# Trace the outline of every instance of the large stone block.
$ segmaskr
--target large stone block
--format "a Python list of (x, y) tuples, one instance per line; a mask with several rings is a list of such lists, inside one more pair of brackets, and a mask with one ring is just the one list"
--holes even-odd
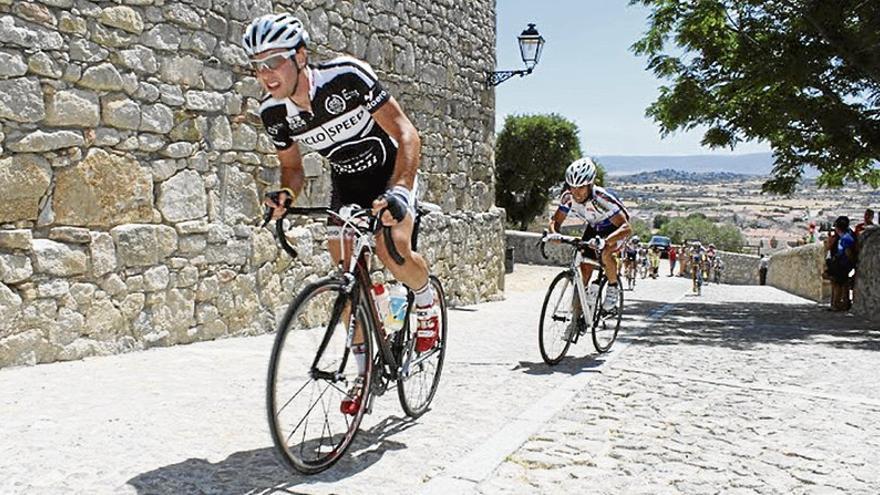
[(144, 106), (142, 110), (141, 119), (140, 130), (148, 132), (152, 132), (160, 134), (166, 134), (170, 132), (174, 126), (174, 119), (172, 111), (166, 105), (158, 104)]
[(89, 246), (92, 264), (93, 275), (98, 278), (117, 269), (117, 261), (115, 245), (111, 235), (103, 232), (93, 232), (91, 235), (91, 242)]
[[(37, 78), (26, 78), (22, 77), (6, 80), (0, 80), (0, 119), (7, 119), (19, 122), (37, 122), (45, 119), (45, 108), (42, 88)], [(0, 31), (2, 31), (2, 25), (0, 25)]]
[(18, 229), (14, 230), (0, 230), (0, 249), (15, 250), (30, 250), (32, 246), (32, 231), (25, 229)]
[(23, 255), (0, 254), (0, 281), (6, 284), (15, 284), (27, 281), (33, 274), (33, 268), (30, 257)]
[(27, 74), (28, 66), (24, 61), (20, 54), (14, 53), (0, 52), (0, 77), (4, 78), (21, 76)]
[(103, 64), (86, 69), (78, 84), (87, 88), (102, 91), (119, 91), (123, 89), (123, 80), (117, 69), (111, 63), (101, 63)]
[(20, 309), (23, 300), (12, 290), (4, 284), (0, 282), (0, 337), (4, 337), (4, 328), (8, 328), (12, 325), (5, 325), (16, 316)]
[(877, 309), (877, 303), (880, 299), (880, 227), (872, 227), (865, 230), (859, 237), (859, 257), (856, 269), (856, 276), (853, 294), (853, 312), (864, 318), (875, 321), (880, 321), (880, 313)]
[(8, 144), (7, 147), (12, 151), (24, 153), (31, 152), (43, 152), (83, 145), (85, 140), (80, 132), (68, 131), (45, 132), (41, 130), (37, 130), (25, 136), (20, 140), (16, 142)]
[(123, 129), (138, 130), (141, 124), (141, 108), (137, 103), (127, 98), (119, 96), (105, 97), (103, 101), (102, 119), (104, 123), (109, 126)]
[(47, 96), (47, 107), (46, 124), (53, 126), (69, 126), (93, 128), (98, 127), (100, 120), (100, 107), (97, 95), (88, 91), (76, 90), (64, 90)]
[(177, 247), (177, 234), (173, 228), (163, 225), (130, 224), (114, 227), (110, 232), (117, 247), (117, 259), (120, 266), (125, 267), (148, 266), (156, 265), (174, 252)]
[(140, 167), (137, 161), (131, 157), (112, 154), (98, 148), (92, 148), (85, 159), (75, 166), (58, 171), (52, 205), (57, 223), (78, 226), (101, 226), (106, 227), (123, 223), (152, 221), (153, 186), (152, 177), (148, 169)]
[(23, 220), (36, 220), (39, 214), (39, 202), (46, 193), (49, 187), (51, 178), (51, 168), (48, 162), (40, 156), (27, 154), (19, 154), (12, 157), (0, 159), (0, 191), (3, 191), (4, 198), (0, 203), (0, 223), (8, 223)]
[(20, 47), (31, 50), (37, 49), (48, 50), (59, 50), (64, 46), (64, 41), (59, 33), (38, 27), (22, 26), (17, 26), (14, 17), (6, 15), (0, 18), (0, 43), (17, 45)]
[(124, 6), (116, 6), (103, 9), (98, 20), (103, 24), (112, 27), (121, 29), (136, 34), (140, 34), (144, 28), (144, 23), (139, 13), (130, 7)]
[(251, 222), (260, 215), (260, 203), (254, 178), (234, 167), (226, 166), (223, 178), (225, 190), (222, 200), (222, 217), (226, 223)]
[(46, 239), (35, 239), (33, 242), (33, 248), (35, 263), (34, 269), (38, 273), (43, 273), (60, 277), (66, 277), (83, 274), (88, 270), (88, 259), (85, 253), (81, 251), (73, 249), (64, 244)]
[(190, 55), (167, 58), (161, 60), (159, 77), (166, 82), (191, 87), (202, 87), (201, 75), (204, 68), (203, 62)]
[(174, 223), (189, 220), (198, 219), (205, 216), (207, 212), (207, 198), (204, 181), (197, 172), (190, 170), (183, 170), (159, 186), (159, 196), (157, 206), (166, 221)]

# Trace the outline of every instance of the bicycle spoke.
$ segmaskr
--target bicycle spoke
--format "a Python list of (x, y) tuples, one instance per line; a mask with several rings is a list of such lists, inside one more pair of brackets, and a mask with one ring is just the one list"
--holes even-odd
[(303, 423), (303, 422), (308, 420), (309, 414), (315, 408), (317, 404), (326, 392), (330, 388), (328, 384), (321, 393), (318, 398), (318, 401), (314, 402), (311, 406), (306, 412), (306, 413), (290, 434), (287, 439), (288, 443), (292, 436)]

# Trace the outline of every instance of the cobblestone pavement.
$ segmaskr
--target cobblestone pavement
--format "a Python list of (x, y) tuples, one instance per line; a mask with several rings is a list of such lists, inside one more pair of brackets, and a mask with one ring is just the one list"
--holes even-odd
[(507, 300), (450, 311), (451, 341), (441, 385), (432, 410), (417, 421), (405, 421), (394, 392), (379, 398), (348, 456), (330, 471), (309, 478), (293, 474), (275, 462), (265, 418), (264, 399), (265, 375), (272, 336), (232, 339), (73, 362), (0, 370), (0, 493), (245, 494), (412, 493), (448, 482), (462, 489), (486, 493), (556, 493), (566, 490), (602, 493), (811, 493), (878, 493), (880, 478), (869, 462), (880, 455), (880, 436), (873, 421), (880, 411), (880, 385), (876, 380), (880, 332), (854, 331), (852, 321), (834, 319), (815, 305), (768, 288), (708, 287), (701, 298), (685, 297), (688, 282), (678, 279), (646, 280), (629, 293), (624, 333), (610, 354), (597, 357), (583, 340), (560, 366), (547, 368), (538, 355), (535, 328), (545, 288), (558, 269), (518, 265), (507, 281)]
[(638, 336), (628, 338), (630, 346), (562, 412), (535, 434), (477, 487), (480, 493), (576, 493), (800, 494), (880, 494), (880, 423), (880, 383), (876, 378), (880, 363), (880, 329), (870, 329), (848, 317), (825, 312), (821, 307), (767, 287), (709, 286), (701, 297), (686, 296), (675, 308)]

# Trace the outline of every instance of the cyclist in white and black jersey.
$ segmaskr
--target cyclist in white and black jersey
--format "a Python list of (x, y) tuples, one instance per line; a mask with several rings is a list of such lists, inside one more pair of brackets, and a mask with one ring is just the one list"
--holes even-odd
[[(380, 221), (390, 227), (394, 245), (405, 261), (401, 266), (393, 262), (381, 236), (376, 236), (376, 253), (396, 279), (414, 290), (418, 324), (415, 348), (421, 353), (431, 349), (437, 342), (438, 322), (427, 264), (423, 257), (411, 250), (411, 241), (414, 225), (414, 205), (416, 173), (419, 164), (421, 144), (417, 130), (396, 101), (378, 81), (376, 75), (366, 63), (350, 57), (342, 57), (320, 64), (310, 65), (307, 49), (308, 34), (300, 20), (290, 14), (270, 14), (255, 19), (247, 28), (242, 38), (242, 44), (249, 57), (257, 78), (268, 95), (262, 102), (260, 112), (261, 118), (277, 149), (281, 172), (278, 202), (267, 200), (267, 204), (274, 209), (273, 218), (280, 218), (288, 199), (295, 200), (303, 187), (305, 177), (299, 145), (306, 145), (326, 157), (332, 165), (332, 209), (351, 204), (373, 208), (376, 213), (386, 208)], [(361, 376), (367, 370), (362, 330), (357, 328), (352, 347)], [(340, 407), (345, 414), (356, 414), (360, 407), (360, 390), (354, 390)], [(327, 243), (336, 264), (347, 256), (338, 238), (331, 236)]]
[[(564, 220), (571, 214), (587, 223), (583, 236), (583, 240), (592, 240), (596, 248), (602, 250), (602, 259), (609, 286), (603, 305), (608, 311), (615, 307), (619, 296), (618, 271), (614, 254), (622, 249), (630, 235), (629, 215), (622, 202), (614, 195), (600, 186), (594, 185), (596, 174), (596, 164), (589, 158), (582, 158), (572, 163), (566, 170), (566, 187), (561, 196), (558, 208), (552, 217), (549, 226), (550, 232), (558, 232)], [(584, 282), (589, 283), (594, 268), (588, 264), (581, 264), (581, 270)], [(595, 254), (589, 250), (586, 255), (595, 259)]]

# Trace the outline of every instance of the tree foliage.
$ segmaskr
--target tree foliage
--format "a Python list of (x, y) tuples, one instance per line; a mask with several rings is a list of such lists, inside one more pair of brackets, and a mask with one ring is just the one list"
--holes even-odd
[(714, 243), (718, 249), (734, 252), (740, 252), (745, 242), (744, 236), (736, 226), (728, 224), (716, 224), (701, 214), (696, 213), (685, 217), (675, 217), (664, 223), (659, 232), (662, 235), (668, 236), (674, 244), (680, 244), (689, 240), (700, 240), (703, 244)]
[(809, 164), (820, 170), (819, 185), (841, 187), (845, 180), (854, 180), (880, 187), (880, 171), (875, 164), (880, 157), (880, 0), (631, 0), (630, 4), (643, 4), (651, 9), (649, 29), (633, 47), (636, 54), (648, 56), (648, 68), (672, 84), (661, 87), (658, 99), (646, 110), (664, 134), (706, 125), (702, 143), (709, 147), (733, 147), (743, 140), (764, 140), (772, 146), (775, 162), (772, 178), (764, 184), (764, 191), (791, 193)]
[(647, 222), (641, 219), (634, 217), (630, 219), (629, 223), (633, 231), (633, 235), (637, 235), (642, 241), (647, 242), (652, 237), (651, 229)]
[(582, 154), (575, 124), (559, 115), (539, 115), (508, 116), (496, 142), (496, 204), (506, 209), (508, 221), (525, 231), (529, 223), (537, 216), (543, 213), (550, 199), (550, 188), (563, 181), (566, 167)]

